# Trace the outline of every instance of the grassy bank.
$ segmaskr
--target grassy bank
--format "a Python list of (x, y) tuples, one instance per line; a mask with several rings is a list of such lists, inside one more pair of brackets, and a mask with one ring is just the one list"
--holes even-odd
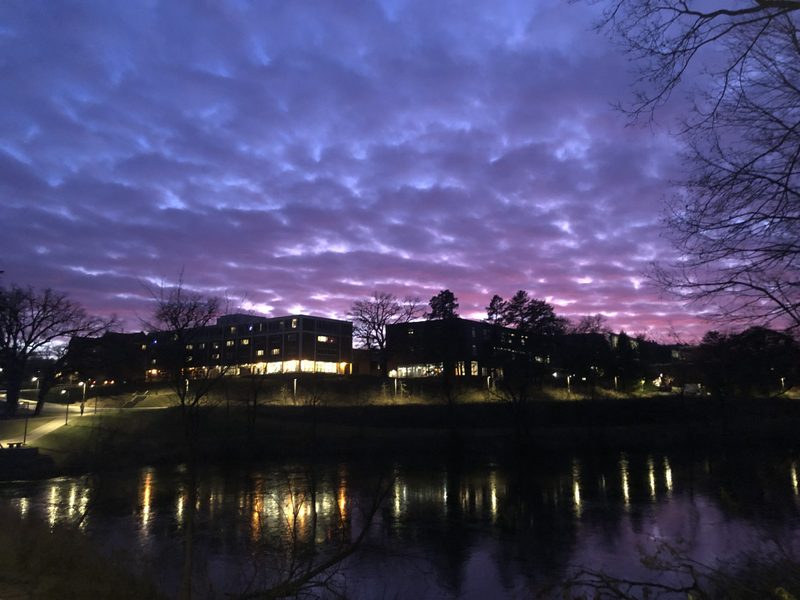
[[(199, 413), (194, 444), (201, 459), (209, 461), (270, 458), (305, 459), (312, 455), (319, 457), (440, 455), (455, 452), (466, 457), (479, 456), (501, 457), (529, 452), (558, 452), (579, 449), (615, 450), (704, 448), (720, 446), (746, 446), (768, 444), (797, 445), (796, 431), (800, 422), (800, 402), (777, 400), (758, 402), (717, 403), (705, 399), (689, 401), (677, 397), (645, 400), (599, 400), (588, 402), (534, 402), (523, 408), (497, 403), (474, 403), (449, 407), (441, 405), (360, 406), (259, 406), (254, 421), (243, 407), (205, 406)], [(179, 409), (138, 411), (124, 410), (76, 420), (39, 440), (40, 451), (52, 459), (54, 472), (81, 472), (140, 465), (176, 463), (187, 459)]]

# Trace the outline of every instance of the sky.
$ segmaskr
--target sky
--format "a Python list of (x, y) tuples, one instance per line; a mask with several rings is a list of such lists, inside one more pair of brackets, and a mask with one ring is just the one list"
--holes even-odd
[(654, 126), (635, 126), (611, 105), (631, 98), (632, 66), (614, 43), (592, 29), (599, 6), (551, 0), (464, 2), (383, 2), (61, 1), (6, 0), (0, 4), (0, 221), (0, 281), (62, 290), (95, 315), (117, 315), (124, 330), (138, 330), (154, 309), (149, 290), (174, 283), (182, 271), (185, 287), (226, 298), (231, 307), (273, 316), (296, 313), (343, 317), (353, 302), (378, 290), (427, 300), (445, 287), (456, 293), (463, 317), (481, 318), (493, 294), (508, 298), (519, 288), (550, 302), (566, 317), (603, 313), (611, 327), (663, 339), (673, 330), (689, 341), (710, 327), (694, 313), (647, 284), (648, 264), (674, 257), (662, 223), (672, 181), (681, 177), (680, 144), (671, 134), (668, 110)]

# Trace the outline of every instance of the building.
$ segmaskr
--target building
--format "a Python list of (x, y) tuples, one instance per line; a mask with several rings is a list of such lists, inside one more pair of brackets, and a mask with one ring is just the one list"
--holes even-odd
[(549, 363), (549, 356), (535, 352), (529, 336), (516, 330), (489, 323), (458, 318), (412, 322), (387, 326), (388, 372), (390, 377), (411, 378), (440, 376), (448, 373), (456, 376), (473, 377), (501, 377), (504, 366), (516, 361), (533, 361), (541, 363)]
[(75, 336), (70, 340), (64, 362), (63, 372), (72, 375), (77, 375), (88, 380), (124, 383), (143, 379), (147, 368), (146, 345), (147, 336), (143, 333), (129, 333), (107, 332), (100, 337), (85, 337)]
[(147, 354), (147, 372), (149, 378), (160, 378), (176, 368), (203, 369), (227, 369), (230, 374), (324, 373), (344, 375), (351, 373), (352, 357), (352, 322), (305, 315), (294, 315), (272, 318), (241, 314), (233, 314), (219, 317), (216, 324), (183, 331), (150, 332), (143, 347)]

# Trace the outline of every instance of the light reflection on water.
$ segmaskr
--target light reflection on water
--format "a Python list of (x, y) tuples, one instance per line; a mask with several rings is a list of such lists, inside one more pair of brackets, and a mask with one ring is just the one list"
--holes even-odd
[[(360, 472), (359, 464), (318, 467), (312, 476), (306, 467), (203, 470), (191, 489), (184, 470), (147, 468), (101, 485), (82, 478), (62, 478), (26, 485), (9, 484), (0, 488), (0, 503), (14, 508), (22, 518), (41, 517), (51, 524), (75, 522), (102, 541), (113, 530), (118, 539), (138, 539), (142, 553), (180, 542), (191, 503), (196, 499), (196, 524), (205, 541), (197, 547), (223, 569), (234, 569), (245, 558), (266, 547), (282, 549), (288, 542), (323, 547), (358, 536), (377, 476), (394, 472), (384, 509), (376, 514), (369, 540), (375, 549), (354, 568), (368, 579), (367, 568), (384, 577), (394, 576), (377, 557), (383, 552), (411, 555), (433, 567), (414, 567), (438, 575), (425, 586), (439, 591), (463, 584), (465, 565), (474, 559), (496, 571), (491, 578), (508, 586), (495, 595), (510, 594), (551, 573), (557, 573), (576, 561), (598, 561), (624, 571), (637, 562), (636, 546), (649, 540), (698, 539), (697, 551), (710, 555), (740, 546), (739, 537), (780, 537), (791, 546), (798, 540), (798, 487), (797, 460), (786, 456), (759, 461), (745, 457), (722, 461), (682, 459), (651, 454), (642, 456), (624, 454), (606, 457), (571, 457), (531, 467), (422, 465), (402, 465)], [(769, 494), (755, 493), (769, 475)], [(404, 578), (397, 585), (413, 585)], [(125, 538), (126, 526), (133, 535)]]

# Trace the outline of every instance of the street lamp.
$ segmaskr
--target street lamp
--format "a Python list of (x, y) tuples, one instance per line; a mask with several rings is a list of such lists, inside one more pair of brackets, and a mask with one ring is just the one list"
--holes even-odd
[(86, 381), (82, 381), (78, 383), (80, 385), (82, 389), (82, 394), (81, 409), (80, 411), (82, 417), (83, 415), (84, 410), (86, 395)]
[(69, 390), (65, 389), (61, 389), (61, 395), (66, 394), (66, 397), (67, 401), (65, 407), (66, 405), (65, 416), (65, 425), (69, 424), (68, 423), (69, 411), (69, 403), (70, 397)]
[(35, 383), (35, 388), (38, 392), (39, 386), (39, 378), (35, 376), (31, 378), (31, 382), (34, 383)]

